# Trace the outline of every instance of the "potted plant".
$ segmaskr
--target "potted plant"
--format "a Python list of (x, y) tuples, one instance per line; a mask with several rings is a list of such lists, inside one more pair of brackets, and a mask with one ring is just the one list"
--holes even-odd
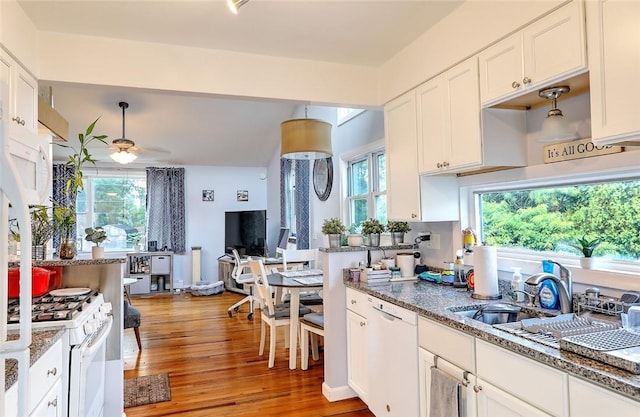
[[(46, 245), (53, 235), (54, 231), (54, 226), (49, 216), (48, 209), (46, 206), (40, 205), (30, 207), (32, 245), (32, 260), (44, 260), (46, 253)], [(9, 219), (9, 229), (12, 239), (16, 242), (20, 242), (20, 237), (19, 226), (16, 219)]]
[(323, 234), (328, 235), (329, 241), (329, 247), (332, 248), (340, 247), (341, 234), (347, 230), (344, 225), (339, 218), (335, 217), (329, 219), (325, 219), (323, 223), (322, 230)]
[(387, 225), (387, 229), (391, 234), (392, 245), (396, 245), (404, 242), (404, 234), (411, 230), (408, 224), (408, 222), (404, 221), (388, 221)]
[(101, 226), (95, 227), (95, 229), (91, 227), (85, 228), (85, 234), (86, 232), (85, 240), (95, 243), (95, 246), (92, 247), (92, 259), (98, 259), (104, 257), (104, 248), (99, 245), (108, 238), (105, 230)]
[(129, 235), (128, 236), (128, 240), (133, 243), (133, 248), (134, 252), (140, 252), (141, 250), (141, 244), (144, 237), (141, 233), (133, 233)]
[(376, 247), (380, 245), (380, 233), (384, 232), (385, 227), (380, 221), (376, 219), (370, 218), (370, 219), (363, 221), (361, 225), (362, 233), (369, 236), (369, 245)]
[(77, 149), (70, 145), (55, 142), (59, 146), (70, 149), (74, 152), (69, 156), (65, 166), (72, 168), (73, 174), (67, 180), (64, 188), (64, 192), (66, 199), (65, 203), (54, 201), (53, 214), (57, 228), (60, 233), (60, 245), (58, 253), (61, 258), (66, 259), (72, 259), (75, 255), (75, 239), (71, 236), (76, 224), (76, 198), (78, 191), (83, 189), (83, 175), (82, 168), (85, 163), (90, 163), (94, 165), (96, 161), (89, 152), (88, 147), (91, 143), (97, 141), (107, 145), (106, 139), (107, 135), (92, 135), (95, 125), (99, 118), (88, 126), (85, 132), (78, 135), (79, 146)]
[(349, 234), (347, 237), (347, 242), (348, 246), (353, 247), (358, 247), (363, 245), (363, 238), (361, 228), (361, 223), (357, 224), (352, 224), (349, 228)]
[(586, 235), (581, 238), (577, 239), (577, 243), (572, 244), (568, 245), (581, 252), (580, 253), (584, 256), (580, 260), (580, 264), (582, 268), (587, 269), (592, 269), (596, 260), (592, 256), (594, 251), (598, 245), (602, 243), (600, 239), (587, 239)]

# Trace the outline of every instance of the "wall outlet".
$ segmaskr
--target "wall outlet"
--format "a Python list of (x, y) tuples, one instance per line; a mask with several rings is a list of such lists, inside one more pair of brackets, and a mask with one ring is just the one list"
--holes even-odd
[(429, 240), (424, 241), (423, 246), (425, 248), (437, 250), (441, 249), (440, 248), (440, 235), (438, 234), (434, 234), (432, 233)]

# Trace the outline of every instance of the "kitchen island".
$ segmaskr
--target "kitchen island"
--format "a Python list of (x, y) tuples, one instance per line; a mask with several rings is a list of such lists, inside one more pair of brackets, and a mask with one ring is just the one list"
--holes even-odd
[[(553, 368), (614, 391), (637, 402), (640, 402), (640, 376), (576, 354), (546, 346), (508, 333), (476, 320), (453, 313), (447, 308), (473, 304), (486, 304), (487, 301), (472, 299), (466, 289), (459, 289), (423, 281), (375, 284), (371, 285), (364, 282), (353, 282), (345, 279), (345, 286), (357, 290), (415, 312), (422, 317), (462, 333), (473, 336), (477, 340), (481, 340), (541, 363)], [(497, 362), (494, 366), (501, 366)]]

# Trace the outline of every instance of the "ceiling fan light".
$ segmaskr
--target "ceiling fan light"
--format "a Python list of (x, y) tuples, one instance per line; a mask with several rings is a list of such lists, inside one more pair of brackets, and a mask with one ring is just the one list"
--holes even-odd
[(326, 158), (332, 156), (331, 141), (331, 134), (332, 124), (321, 120), (304, 118), (289, 120), (281, 123), (281, 157), (288, 159), (309, 160)]
[(135, 154), (125, 151), (120, 150), (111, 154), (110, 157), (115, 161), (121, 164), (127, 164), (133, 162), (137, 157)]
[(233, 14), (238, 14), (238, 9), (243, 5), (249, 1), (250, 0), (227, 0), (227, 4), (230, 10)]

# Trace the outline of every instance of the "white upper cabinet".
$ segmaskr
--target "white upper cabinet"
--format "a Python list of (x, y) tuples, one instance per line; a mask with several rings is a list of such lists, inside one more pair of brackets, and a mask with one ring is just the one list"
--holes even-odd
[(482, 51), (479, 56), (480, 90), (482, 106), (492, 106), (521, 95), (537, 90), (554, 82), (563, 80), (587, 71), (584, 13), (584, 2), (576, 0), (534, 22), (522, 30)]
[(591, 126), (593, 142), (599, 145), (618, 144), (624, 145), (626, 141), (635, 140), (636, 146), (640, 141), (640, 118), (638, 114), (637, 99), (640, 94), (640, 85), (637, 81), (640, 68), (640, 2), (624, 0), (587, 1), (587, 20), (589, 47), (590, 75)]
[(473, 57), (461, 63), (417, 88), (418, 124), (418, 149), (419, 173), (426, 174), (453, 171), (466, 167), (480, 165), (482, 161), (482, 143), (480, 123), (480, 111), (478, 91), (478, 75), (477, 58)]
[(38, 92), (37, 81), (23, 68), (7, 54), (2, 50), (0, 50), (0, 89), (1, 109), (0, 117), (8, 122), (15, 123), (34, 133), (38, 134), (37, 103), (37, 96)]
[(393, 220), (420, 221), (420, 187), (418, 171), (416, 117), (416, 106), (415, 91), (413, 90), (386, 104), (384, 112), (386, 157), (387, 169), (387, 217)]

